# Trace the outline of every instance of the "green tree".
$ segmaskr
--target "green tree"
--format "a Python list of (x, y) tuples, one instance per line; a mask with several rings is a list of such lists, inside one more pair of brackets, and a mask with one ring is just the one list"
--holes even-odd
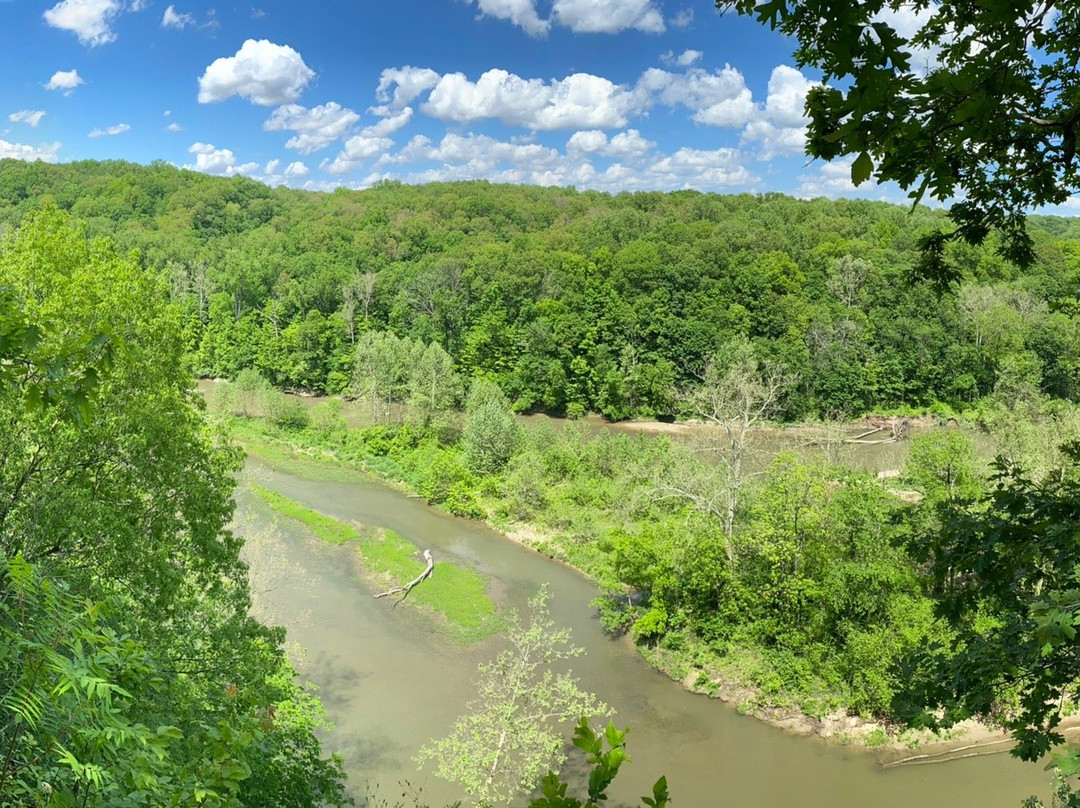
[(483, 807), (506, 802), (537, 787), (545, 770), (558, 766), (565, 760), (561, 727), (583, 715), (606, 716), (611, 710), (590, 693), (583, 691), (571, 671), (557, 672), (557, 663), (581, 655), (583, 650), (570, 644), (570, 630), (558, 627), (549, 615), (546, 586), (529, 601), (529, 614), (523, 619), (514, 615), (508, 634), (510, 647), (480, 666), (476, 699), (466, 706), (467, 712), (456, 721), (450, 735), (423, 747), (417, 759), (422, 762), (433, 761), (438, 775), (463, 787), (470, 798)]
[[(855, 0), (717, 0), (717, 7), (753, 16), (797, 41), (796, 63), (821, 70), (823, 82), (809, 93), (805, 107), (810, 118), (807, 152), (827, 160), (852, 155), (851, 177), (857, 185), (873, 176), (878, 182), (896, 182), (917, 201), (925, 195), (946, 203), (958, 198), (949, 212), (957, 228), (950, 234), (939, 232), (925, 241), (931, 268), (941, 271), (944, 243), (955, 238), (980, 245), (994, 227), (1001, 232), (1000, 253), (1020, 265), (1030, 265), (1036, 256), (1026, 226), (1027, 212), (1046, 204), (1060, 204), (1080, 188), (1076, 157), (1078, 91), (1073, 70), (1080, 53), (1080, 32), (1076, 18), (1038, 0), (976, 6), (957, 0), (911, 6), (898, 0)], [(907, 36), (894, 21), (895, 12), (914, 10), (918, 30)]]
[(460, 395), (461, 381), (453, 368), (453, 360), (438, 343), (432, 342), (420, 354), (413, 368), (409, 382), (410, 393), (409, 398), (410, 404), (430, 412), (441, 412), (454, 406)]
[[(208, 424), (182, 354), (181, 312), (167, 301), (164, 288), (132, 255), (122, 257), (105, 241), (89, 241), (70, 219), (52, 208), (28, 217), (0, 250), (0, 306), (15, 315), (0, 328), (0, 419), (6, 430), (0, 461), (0, 611), (5, 633), (0, 662), (5, 717), (0, 740), (24, 768), (60, 767), (83, 805), (190, 804), (309, 806), (346, 803), (340, 760), (323, 758), (315, 733), (320, 723), (319, 706), (304, 695), (281, 651), (282, 633), (252, 620), (246, 572), (238, 540), (226, 531), (240, 458)], [(128, 797), (146, 788), (146, 800)]]
[(941, 529), (925, 537), (921, 548), (931, 565), (936, 593), (954, 634), (950, 642), (931, 645), (914, 661), (913, 692), (899, 706), (906, 709), (926, 707), (914, 716), (917, 721), (937, 726), (976, 716), (1005, 726), (1018, 742), (1013, 754), (1035, 761), (1063, 739), (1057, 729), (1067, 704), (1071, 704), (1080, 672), (1077, 629), (1080, 625), (1080, 545), (1076, 540), (1080, 526), (1080, 446), (1071, 445), (1063, 471), (1036, 483), (1010, 463), (1001, 466), (994, 490), (975, 507), (953, 506)]
[(462, 438), (467, 465), (477, 474), (492, 474), (504, 468), (520, 444), (522, 430), (517, 422), (506, 398), (495, 384), (479, 379), (471, 387), (466, 406), (467, 419)]

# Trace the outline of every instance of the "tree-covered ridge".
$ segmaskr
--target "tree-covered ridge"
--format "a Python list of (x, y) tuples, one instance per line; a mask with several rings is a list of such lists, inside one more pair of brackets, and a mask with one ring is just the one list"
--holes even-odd
[(92, 234), (108, 234), (124, 247), (139, 248), (144, 265), (166, 271), (172, 295), (184, 309), (184, 338), (198, 373), (222, 377), (253, 367), (279, 386), (354, 393), (357, 348), (366, 332), (386, 332), (424, 348), (437, 343), (465, 376), (493, 379), (520, 410), (599, 411), (613, 418), (674, 412), (671, 390), (699, 379), (711, 355), (734, 336), (749, 337), (761, 358), (781, 363), (797, 381), (788, 391), (780, 414), (787, 418), (846, 414), (943, 402), (955, 408), (994, 392), (1022, 396), (1037, 390), (1071, 400), (1077, 396), (1078, 227), (1072, 220), (1034, 217), (1032, 230), (1039, 261), (1022, 274), (987, 249), (951, 244), (948, 258), (964, 278), (953, 294), (939, 295), (927, 284), (912, 280), (921, 235), (946, 223), (942, 212), (861, 201), (713, 195), (694, 192), (618, 194), (472, 183), (407, 186), (389, 182), (364, 191), (323, 194), (269, 188), (241, 177), (214, 178), (166, 166), (83, 162), (56, 166), (0, 162), (0, 221), (12, 224), (45, 198), (85, 219)]

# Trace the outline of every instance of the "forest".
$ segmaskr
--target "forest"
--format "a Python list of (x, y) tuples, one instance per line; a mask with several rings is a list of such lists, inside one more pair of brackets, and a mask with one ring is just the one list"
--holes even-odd
[[(188, 805), (209, 782), (220, 805), (343, 804), (340, 761), (322, 756), (315, 734), (322, 720), (317, 700), (296, 682), (277, 631), (254, 622), (237, 540), (226, 531), (241, 454), (230, 442), (283, 444), (393, 480), (452, 513), (537, 532), (536, 547), (585, 571), (601, 585), (597, 608), (612, 633), (629, 632), (651, 662), (708, 693), (735, 681), (752, 689), (745, 710), (792, 707), (812, 717), (843, 710), (896, 730), (986, 716), (1011, 729), (1029, 759), (1047, 751), (1062, 713), (1048, 698), (1073, 681), (1077, 554), (1066, 539), (1075, 522), (1080, 390), (1080, 226), (1069, 218), (1031, 217), (1036, 263), (1021, 271), (986, 246), (948, 243), (945, 256), (959, 280), (943, 286), (918, 274), (920, 238), (946, 223), (943, 212), (860, 201), (674, 193), (607, 194), (476, 182), (310, 193), (182, 171), (166, 164), (0, 162), (0, 405), (11, 436), (0, 459), (0, 524), (5, 582), (0, 624), (22, 653), (0, 659), (8, 722), (0, 789), (16, 788), (27, 806), (43, 782), (74, 805), (92, 792), (102, 805), (142, 804), (132, 793)], [(759, 467), (752, 436), (768, 422), (813, 423), (824, 434), (841, 422), (884, 412), (953, 426), (916, 435), (897, 491), (825, 451), (781, 453)], [(584, 417), (691, 419), (705, 425), (694, 441), (593, 431)], [(195, 377), (228, 379), (211, 398), (209, 421), (192, 386)], [(566, 416), (563, 426), (521, 427), (520, 413)], [(311, 411), (281, 391), (335, 395)], [(1000, 456), (995, 466), (976, 450), (973, 435), (987, 436)], [(341, 398), (365, 426), (347, 424)]]
[[(1077, 396), (1077, 319), (1080, 277), (1074, 219), (1033, 217), (1030, 230), (1039, 261), (1022, 274), (987, 245), (948, 244), (947, 258), (961, 279), (946, 293), (916, 275), (919, 238), (946, 223), (944, 212), (860, 201), (712, 195), (695, 192), (602, 194), (558, 188), (496, 186), (481, 182), (410, 187), (388, 182), (366, 191), (319, 194), (268, 188), (243, 177), (215, 178), (161, 164), (76, 163), (54, 166), (6, 161), (0, 165), (0, 221), (11, 227), (36, 206), (50, 202), (85, 222), (89, 236), (109, 236), (122, 251), (137, 250), (141, 264), (165, 272), (171, 298), (182, 307), (185, 348), (200, 376), (228, 377), (253, 368), (278, 387), (322, 393), (352, 393), (356, 348), (380, 333), (445, 352), (465, 378), (485, 378), (500, 386), (517, 411), (577, 415), (595, 411), (611, 419), (677, 415), (670, 391), (702, 377), (709, 357), (735, 335), (750, 340), (761, 360), (781, 364), (796, 381), (784, 394), (777, 417), (787, 421), (937, 406), (961, 411), (991, 394), (1024, 395), (1029, 391), (1068, 401)], [(392, 403), (403, 393), (391, 389), (384, 394)]]

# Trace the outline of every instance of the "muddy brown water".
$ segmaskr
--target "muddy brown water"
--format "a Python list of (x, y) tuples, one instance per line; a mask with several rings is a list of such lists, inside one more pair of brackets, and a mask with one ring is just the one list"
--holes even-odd
[[(438, 562), (450, 560), (476, 569), (489, 578), (491, 592), (503, 604), (518, 608), (545, 582), (551, 588), (553, 618), (573, 630), (575, 641), (588, 652), (573, 664), (583, 683), (616, 710), (616, 723), (632, 728), (628, 741), (633, 763), (624, 768), (611, 792), (611, 805), (636, 805), (658, 775), (666, 774), (676, 808), (826, 808), (1017, 807), (1033, 792), (1048, 797), (1048, 776), (1039, 765), (1021, 763), (1003, 754), (884, 770), (872, 753), (813, 738), (792, 736), (741, 714), (727, 704), (692, 694), (649, 667), (626, 641), (612, 640), (604, 634), (589, 603), (596, 593), (593, 585), (573, 571), (513, 543), (482, 525), (443, 514), (376, 482), (330, 482), (305, 479), (250, 461), (246, 475), (331, 517), (394, 529), (421, 548), (431, 548)], [(243, 490), (238, 496), (238, 531), (250, 539), (248, 553), (259, 612), (288, 628), (303, 675), (316, 684), (335, 728), (327, 734), (327, 745), (343, 752), (352, 790), (359, 796), (372, 787), (392, 804), (405, 793), (404, 780), (420, 791), (421, 805), (444, 806), (459, 793), (427, 771), (418, 771), (413, 758), (422, 744), (446, 733), (471, 696), (478, 663), (496, 653), (498, 640), (464, 648), (448, 643), (406, 603), (395, 609), (384, 600), (375, 600), (354, 575), (346, 549), (326, 547), (306, 538), (295, 523), (277, 519)]]

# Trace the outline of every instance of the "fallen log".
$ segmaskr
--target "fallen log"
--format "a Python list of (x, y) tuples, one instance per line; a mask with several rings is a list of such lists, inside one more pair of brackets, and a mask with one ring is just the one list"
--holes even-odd
[(412, 589), (433, 575), (434, 567), (433, 557), (429, 549), (424, 549), (423, 555), (427, 563), (426, 569), (416, 578), (407, 584), (393, 588), (373, 596), (377, 599), (401, 593), (401, 597), (395, 602), (394, 607), (402, 602), (408, 596)]

